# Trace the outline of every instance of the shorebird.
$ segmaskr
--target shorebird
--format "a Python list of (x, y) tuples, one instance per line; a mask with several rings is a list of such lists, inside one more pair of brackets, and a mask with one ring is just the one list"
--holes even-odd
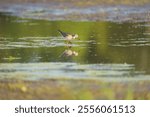
[(63, 32), (60, 30), (58, 30), (63, 37), (69, 42), (72, 40), (79, 37), (78, 36), (77, 34), (71, 34), (64, 32)]

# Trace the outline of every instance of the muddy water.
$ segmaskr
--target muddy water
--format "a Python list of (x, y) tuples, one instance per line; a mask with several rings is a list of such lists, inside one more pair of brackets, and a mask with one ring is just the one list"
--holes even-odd
[[(119, 23), (99, 21), (95, 22), (85, 21), (87, 22), (71, 21), (55, 21), (35, 20), (15, 17), (8, 13), (0, 13), (0, 79), (13, 78), (33, 80), (45, 78), (45, 79), (52, 78), (95, 78), (109, 80), (137, 80), (150, 79), (150, 22), (130, 23), (129, 22)], [(57, 29), (72, 33), (77, 33), (80, 37), (77, 39), (72, 41), (72, 44), (67, 44), (60, 34), (58, 33)]]

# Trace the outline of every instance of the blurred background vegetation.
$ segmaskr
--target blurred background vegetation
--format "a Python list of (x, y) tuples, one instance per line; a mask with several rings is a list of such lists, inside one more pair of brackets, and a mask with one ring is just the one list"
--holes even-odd
[(148, 0), (0, 0), (0, 3), (38, 3), (36, 2), (41, 3), (48, 3), (48, 2), (50, 3), (55, 2), (64, 3), (68, 3), (73, 4), (79, 6), (94, 5), (99, 5), (97, 4), (106, 5), (114, 5), (118, 4), (125, 5), (143, 5), (149, 3), (150, 3), (150, 1)]

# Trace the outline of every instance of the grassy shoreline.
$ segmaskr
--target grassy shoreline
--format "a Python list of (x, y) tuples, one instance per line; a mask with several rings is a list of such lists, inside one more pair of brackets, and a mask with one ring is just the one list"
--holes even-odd
[(150, 99), (150, 91), (149, 93), (150, 85), (150, 81), (124, 82), (108, 82), (97, 80), (86, 80), (58, 79), (51, 79), (47, 80), (32, 81), (14, 80), (1, 80), (0, 83), (0, 99), (51, 99), (58, 99), (63, 100), (67, 99), (71, 100), (78, 99), (76, 100), (96, 99), (100, 100), (107, 99), (105, 100), (113, 99), (117, 100), (120, 99), (127, 100), (127, 99), (131, 100), (144, 99)]

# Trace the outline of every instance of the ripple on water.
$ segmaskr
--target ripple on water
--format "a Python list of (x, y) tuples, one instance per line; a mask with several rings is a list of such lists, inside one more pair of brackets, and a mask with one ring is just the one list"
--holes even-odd
[(148, 78), (148, 76), (142, 74), (144, 74), (143, 72), (135, 71), (135, 69), (134, 65), (130, 64), (85, 64), (67, 63), (55, 62), (53, 63), (10, 63), (4, 63), (0, 64), (0, 78), (15, 78), (27, 80), (37, 80), (42, 79), (61, 78), (65, 78), (84, 79), (104, 79), (106, 78), (107, 80), (114, 79), (117, 81), (118, 80), (134, 80), (139, 78), (141, 80), (145, 78), (149, 79)]
[(124, 47), (135, 46), (150, 46), (150, 38), (133, 38), (131, 39), (116, 39), (116, 42), (112, 43), (109, 44), (112, 46), (120, 46)]
[[(16, 39), (18, 40), (15, 40), (14, 42), (12, 38), (8, 38), (0, 37), (1, 40), (2, 38), (2, 41), (0, 41), (0, 49), (8, 49), (23, 48), (33, 48), (48, 47), (58, 47), (67, 46), (67, 43), (63, 42), (66, 40), (61, 37), (23, 37)], [(80, 42), (76, 41), (77, 42), (71, 45), (72, 47), (77, 46), (85, 46), (85, 44)], [(8, 41), (3, 41), (3, 40), (7, 40)], [(77, 43), (81, 43), (80, 45)]]

